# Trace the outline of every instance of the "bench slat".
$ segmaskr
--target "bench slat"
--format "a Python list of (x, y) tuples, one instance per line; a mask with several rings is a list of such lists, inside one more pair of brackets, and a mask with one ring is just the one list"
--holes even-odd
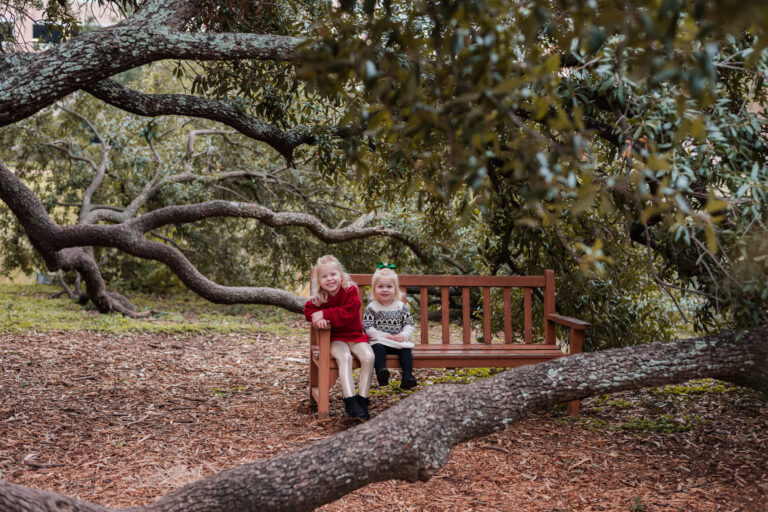
[[(513, 353), (501, 350), (470, 350), (458, 348), (457, 349), (441, 350), (415, 351), (413, 360), (414, 368), (461, 367), (511, 367), (547, 361), (568, 356), (556, 348), (533, 350), (521, 350)], [(399, 368), (399, 360), (397, 355), (388, 355), (386, 359), (388, 368)], [(336, 371), (339, 367), (334, 359), (330, 357), (329, 370)], [(313, 351), (312, 364), (320, 364), (318, 351)], [(353, 357), (353, 367), (359, 368), (359, 362)], [(463, 345), (452, 345), (459, 348)]]
[(450, 343), (449, 318), (450, 310), (449, 293), (449, 289), (447, 286), (441, 288), (441, 310), (442, 338), (442, 342), (446, 344)]
[(467, 352), (515, 351), (519, 350), (523, 351), (550, 350), (556, 349), (558, 345), (538, 343), (525, 344), (521, 343), (505, 344), (500, 343), (488, 344), (479, 344), (481, 343), (467, 345), (463, 344), (454, 343), (450, 344), (416, 344), (412, 350), (414, 354), (425, 352), (432, 352), (461, 350)]
[(556, 335), (554, 327), (546, 320), (550, 314), (556, 314), (555, 307), (555, 281), (554, 270), (549, 269), (545, 271), (545, 288), (543, 291), (544, 295), (545, 343), (555, 343), (555, 337)]
[(468, 287), (462, 287), (462, 316), (463, 338), (463, 343), (467, 344), (471, 343), (471, 331), (470, 308), (470, 291)]
[[(536, 344), (516, 344), (473, 344), (469, 346), (462, 344), (443, 344), (415, 345), (413, 352), (414, 360), (424, 357), (429, 358), (438, 357), (442, 355), (449, 357), (465, 357), (469, 358), (484, 357), (526, 357), (547, 355), (556, 356), (565, 355), (556, 345)], [(313, 361), (319, 361), (319, 349), (313, 347), (312, 356)], [(390, 355), (387, 357), (397, 360), (397, 355)], [(335, 360), (331, 359), (331, 364), (335, 367)]]
[(483, 287), (483, 336), (484, 342), (489, 344), (492, 342), (491, 327), (491, 316), (492, 314), (490, 300), (490, 287)]
[(421, 339), (421, 343), (424, 344), (428, 343), (428, 289), (425, 287), (420, 287), (420, 321)]
[[(509, 368), (531, 364), (546, 362), (559, 357), (568, 357), (562, 353), (560, 354), (535, 354), (525, 355), (521, 354), (499, 355), (495, 356), (491, 355), (484, 357), (468, 357), (461, 355), (457, 356), (447, 355), (436, 355), (433, 357), (425, 357), (414, 359), (414, 368), (456, 368), (460, 367), (465, 368), (485, 368), (489, 367), (504, 368)], [(391, 368), (399, 368), (399, 363), (395, 358), (390, 362), (388, 359), (387, 366)]]
[(507, 345), (512, 343), (512, 323), (511, 315), (512, 317), (511, 308), (511, 289), (506, 286), (503, 290), (504, 332), (504, 341)]
[(521, 350), (513, 352), (505, 351), (465, 351), (460, 349), (441, 351), (432, 351), (418, 352), (414, 353), (414, 361), (418, 359), (425, 358), (445, 357), (466, 358), (470, 359), (475, 358), (521, 358), (545, 356), (558, 356), (567, 355), (555, 347), (554, 349), (526, 350)]
[(531, 288), (524, 288), (524, 337), (525, 343), (532, 343), (532, 315), (531, 311), (532, 307), (532, 292)]

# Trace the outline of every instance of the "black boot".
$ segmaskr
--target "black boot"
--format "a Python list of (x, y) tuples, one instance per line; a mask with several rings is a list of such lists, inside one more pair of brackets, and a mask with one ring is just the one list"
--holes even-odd
[(370, 401), (369, 397), (363, 397), (359, 395), (354, 395), (364, 413), (364, 415), (360, 417), (366, 421), (370, 419), (370, 415), (368, 409)]
[(390, 374), (389, 370), (386, 368), (381, 369), (376, 371), (377, 379), (379, 386), (384, 386), (388, 385)]
[(400, 387), (404, 390), (412, 389), (418, 385), (418, 383), (414, 376), (411, 374), (412, 375), (403, 376), (402, 381)]
[(351, 397), (347, 397), (343, 399), (345, 404), (345, 411), (348, 417), (355, 418), (367, 419), (369, 416), (368, 412), (360, 405), (359, 398), (360, 400), (359, 394)]

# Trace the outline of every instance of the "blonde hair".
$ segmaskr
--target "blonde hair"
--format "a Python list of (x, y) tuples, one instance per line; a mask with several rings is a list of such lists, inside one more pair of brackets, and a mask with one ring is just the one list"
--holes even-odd
[(380, 278), (392, 278), (395, 290), (393, 302), (403, 301), (403, 295), (399, 285), (398, 275), (392, 269), (386, 268), (380, 268), (373, 273), (371, 281), (371, 287), (369, 297), (372, 300), (376, 300), (378, 301), (375, 295), (375, 288), (376, 284)]
[(348, 273), (345, 272), (341, 264), (337, 258), (331, 255), (324, 255), (318, 259), (312, 269), (310, 286), (311, 300), (315, 305), (319, 306), (328, 301), (328, 292), (321, 288), (319, 281), (318, 270), (321, 265), (336, 264), (341, 275), (341, 284), (340, 288), (345, 289), (355, 285)]

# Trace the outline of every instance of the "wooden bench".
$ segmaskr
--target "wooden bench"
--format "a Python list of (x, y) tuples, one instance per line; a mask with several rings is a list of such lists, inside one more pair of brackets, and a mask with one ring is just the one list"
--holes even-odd
[[(581, 353), (585, 331), (591, 324), (577, 319), (555, 314), (555, 278), (553, 270), (546, 270), (542, 276), (399, 275), (399, 284), (405, 290), (418, 288), (420, 310), (418, 318), (414, 314), (414, 321), (420, 324), (420, 340), (414, 340), (413, 358), (414, 368), (450, 368), (483, 367), (506, 368), (547, 361), (567, 355), (558, 347), (555, 328), (559, 325), (570, 329), (569, 342), (570, 354)], [(311, 326), (309, 364), (309, 388), (310, 402), (317, 405), (318, 418), (329, 418), (329, 394), (338, 377), (338, 366), (330, 354), (330, 329), (321, 329)], [(473, 286), (481, 288), (483, 309), (483, 343), (471, 343), (470, 290)], [(491, 288), (502, 288), (504, 320), (503, 343), (487, 343), (492, 339), (491, 324)], [(429, 292), (439, 288), (441, 309), (441, 343), (428, 343), (428, 312)], [(452, 343), (450, 333), (450, 290), (461, 292), (463, 338), (461, 343)], [(512, 328), (512, 288), (521, 288), (523, 292), (522, 309), (523, 320), (522, 343), (515, 341)], [(540, 289), (543, 300), (543, 343), (533, 343), (533, 289)], [(351, 274), (352, 279), (356, 282), (363, 306), (367, 301), (365, 288), (371, 285), (371, 274)], [(387, 368), (399, 368), (397, 355), (388, 355)], [(568, 403), (568, 414), (578, 414), (579, 401)]]

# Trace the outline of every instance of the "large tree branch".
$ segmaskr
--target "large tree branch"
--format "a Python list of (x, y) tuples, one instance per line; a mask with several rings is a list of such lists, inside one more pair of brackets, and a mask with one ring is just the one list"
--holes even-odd
[(310, 128), (302, 125), (286, 131), (248, 115), (229, 103), (190, 95), (178, 94), (146, 94), (127, 88), (112, 80), (105, 80), (84, 87), (85, 91), (97, 98), (118, 108), (141, 116), (180, 115), (208, 119), (230, 126), (249, 138), (267, 143), (291, 162), (295, 148), (303, 144), (314, 142), (314, 137)]
[(130, 227), (142, 233), (170, 224), (184, 224), (217, 217), (250, 218), (255, 219), (271, 227), (297, 226), (306, 228), (317, 238), (326, 243), (336, 243), (378, 235), (389, 235), (395, 230), (390, 230), (382, 226), (365, 227), (363, 223), (354, 223), (344, 228), (337, 229), (331, 228), (322, 223), (318, 218), (304, 212), (276, 212), (258, 204), (219, 200), (215, 200), (202, 203), (187, 205), (165, 207), (145, 214), (129, 222)]
[(284, 61), (295, 59), (302, 40), (295, 37), (267, 34), (223, 33), (190, 33), (178, 31), (187, 21), (199, 2), (193, 2), (188, 5), (179, 0), (167, 4), (159, 0), (150, 1), (132, 18), (121, 23), (70, 39), (42, 53), (19, 55), (3, 60), (4, 77), (0, 82), (0, 126), (5, 126), (25, 118), (76, 90), (94, 84), (115, 74), (145, 64), (164, 59), (229, 60), (250, 59)]
[[(403, 401), (366, 423), (288, 454), (225, 470), (173, 492), (153, 503), (133, 509), (137, 512), (190, 510), (211, 512), (226, 511), (309, 510), (337, 499), (370, 483), (393, 479), (410, 481), (427, 480), (448, 461), (451, 448), (459, 443), (504, 429), (530, 413), (565, 401), (601, 394), (679, 382), (694, 378), (717, 378), (745, 384), (768, 392), (768, 326), (763, 325), (744, 332), (729, 332), (707, 337), (575, 355), (545, 363), (519, 367), (469, 385), (434, 385)], [(107, 509), (77, 500), (0, 481), (0, 507), (21, 511), (50, 510), (94, 511)]]
[(56, 265), (61, 270), (78, 272), (85, 282), (87, 295), (101, 313), (118, 312), (124, 315), (134, 317), (145, 317), (150, 313), (136, 313), (128, 301), (119, 294), (107, 290), (98, 265), (90, 253), (81, 248), (67, 248), (54, 254)]
[(90, 210), (84, 223), (94, 224), (103, 221), (118, 223), (123, 223), (133, 218), (143, 206), (160, 192), (162, 188), (170, 184), (195, 182), (206, 183), (212, 183), (240, 178), (257, 178), (267, 183), (273, 183), (283, 188), (293, 194), (301, 197), (305, 196), (302, 191), (291, 184), (269, 173), (244, 169), (230, 171), (209, 175), (196, 174), (189, 171), (149, 181), (127, 207), (115, 211), (114, 207), (104, 206)]

